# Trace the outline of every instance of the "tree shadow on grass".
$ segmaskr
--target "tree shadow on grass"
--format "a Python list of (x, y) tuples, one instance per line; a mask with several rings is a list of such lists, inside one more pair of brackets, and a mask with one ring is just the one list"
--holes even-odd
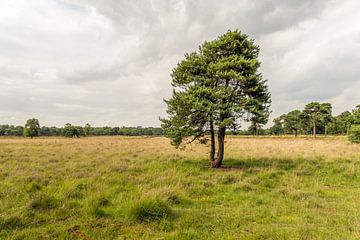
[(300, 164), (301, 160), (295, 160), (276, 158), (267, 158), (262, 158), (240, 159), (231, 158), (227, 159), (224, 159), (222, 169), (233, 170), (247, 170), (255, 168), (268, 169), (273, 168), (271, 169), (284, 170), (288, 171), (294, 169)]
[(318, 173), (327, 174), (327, 172), (334, 171), (343, 167), (342, 165), (338, 166), (340, 163), (328, 163), (320, 159), (312, 158), (278, 158), (259, 157), (255, 158), (225, 158), (223, 162), (222, 167), (218, 169), (213, 169), (210, 167), (209, 160), (205, 158), (201, 159), (184, 159), (176, 164), (181, 167), (183, 167), (188, 170), (190, 169), (194, 170), (203, 171), (209, 170), (230, 171), (243, 171), (252, 173), (264, 170), (289, 171), (294, 171), (298, 175), (312, 175), (318, 172)]
[[(225, 171), (230, 170), (249, 171), (265, 169), (270, 169), (286, 171), (290, 171), (295, 170), (299, 168), (303, 168), (305, 166), (309, 169), (316, 169), (323, 166), (323, 163), (313, 159), (308, 159), (298, 158), (294, 159), (278, 158), (273, 158), (261, 157), (259, 158), (225, 158), (222, 165), (223, 166), (217, 170), (223, 170)], [(208, 159), (199, 159), (195, 160), (189, 159), (181, 161), (181, 165), (186, 168), (200, 169), (202, 170), (211, 169)]]

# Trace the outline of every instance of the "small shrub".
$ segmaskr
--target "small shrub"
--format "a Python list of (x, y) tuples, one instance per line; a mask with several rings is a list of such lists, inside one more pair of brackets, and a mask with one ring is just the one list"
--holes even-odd
[(171, 218), (173, 216), (173, 212), (169, 205), (164, 201), (158, 198), (150, 198), (148, 199), (144, 199), (136, 203), (131, 210), (131, 217), (137, 221), (143, 222), (144, 221), (150, 221), (159, 220), (167, 218)]
[(30, 208), (37, 210), (47, 210), (55, 208), (59, 205), (59, 200), (51, 196), (48, 196), (44, 194), (42, 194), (35, 197), (30, 204)]
[(350, 141), (354, 143), (360, 143), (360, 125), (355, 125), (351, 126), (351, 127), (349, 131), (349, 136), (348, 136)]

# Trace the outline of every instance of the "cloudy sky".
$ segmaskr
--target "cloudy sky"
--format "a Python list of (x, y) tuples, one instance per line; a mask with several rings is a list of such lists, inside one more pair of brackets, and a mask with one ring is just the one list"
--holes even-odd
[(301, 109), (305, 103), (312, 101), (326, 101), (332, 103), (336, 114), (360, 104), (360, 0), (265, 0), (261, 1), (243, 0), (147, 0), (0, 0), (0, 123), (22, 124), (30, 117), (39, 118), (42, 125), (62, 126), (67, 122), (83, 125), (87, 122), (95, 126), (109, 125), (146, 126), (159, 126), (158, 116), (165, 116), (166, 107), (162, 99), (171, 96), (170, 71), (183, 57), (184, 53), (196, 50), (199, 44), (206, 40), (210, 40), (230, 29), (239, 29), (254, 39), (261, 49), (262, 73), (268, 81), (272, 95), (272, 118), (295, 108)]

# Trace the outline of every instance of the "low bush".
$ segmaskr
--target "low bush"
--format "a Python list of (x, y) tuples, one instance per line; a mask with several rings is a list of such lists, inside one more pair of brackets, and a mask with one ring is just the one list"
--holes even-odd
[(354, 125), (353, 127), (352, 125), (349, 131), (349, 136), (348, 136), (350, 141), (354, 143), (360, 143), (360, 125)]
[(141, 200), (135, 204), (132, 208), (130, 212), (131, 217), (137, 221), (143, 222), (144, 221), (151, 221), (164, 219), (173, 217), (173, 212), (168, 203), (158, 198), (147, 198), (142, 200)]

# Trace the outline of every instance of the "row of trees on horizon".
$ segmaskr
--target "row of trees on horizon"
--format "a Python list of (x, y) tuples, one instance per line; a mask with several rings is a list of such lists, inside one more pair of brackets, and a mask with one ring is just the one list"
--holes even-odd
[(332, 116), (332, 105), (328, 103), (311, 102), (311, 103), (306, 104), (303, 110), (294, 110), (280, 116), (273, 120), (273, 126), (267, 129), (262, 129), (253, 121), (248, 130), (248, 134), (263, 135), (288, 135), (292, 134), (295, 136), (300, 135), (311, 135), (315, 136), (318, 134), (329, 135), (347, 135), (352, 125), (360, 125), (360, 105), (357, 105), (356, 108), (350, 111), (346, 111), (336, 116)]
[(84, 126), (85, 127), (72, 125), (68, 123), (63, 126), (62, 128), (53, 126), (54, 127), (49, 127), (43, 126), (41, 127), (38, 119), (33, 118), (28, 120), (24, 126), (0, 125), (0, 136), (24, 136), (28, 137), (47, 136), (55, 136), (74, 137), (97, 136), (115, 136), (119, 135), (128, 136), (156, 136), (163, 135), (163, 131), (162, 128), (156, 127), (140, 127), (142, 126), (134, 127), (92, 127), (89, 123)]
[[(360, 124), (360, 105), (350, 111), (346, 111), (336, 116), (332, 116), (332, 105), (328, 103), (311, 102), (305, 106), (303, 110), (293, 110), (274, 119), (271, 127), (266, 129), (256, 122), (252, 122), (247, 130), (228, 131), (230, 134), (239, 135), (303, 135), (329, 134), (332, 135), (347, 135), (351, 126)], [(24, 126), (0, 125), (0, 136), (25, 136), (29, 137), (46, 136), (84, 137), (89, 136), (158, 136), (164, 135), (163, 129), (158, 127), (104, 127), (93, 127), (88, 123), (84, 127), (72, 125), (68, 123), (63, 127), (48, 127), (44, 126), (40, 127), (38, 119), (29, 119)]]

